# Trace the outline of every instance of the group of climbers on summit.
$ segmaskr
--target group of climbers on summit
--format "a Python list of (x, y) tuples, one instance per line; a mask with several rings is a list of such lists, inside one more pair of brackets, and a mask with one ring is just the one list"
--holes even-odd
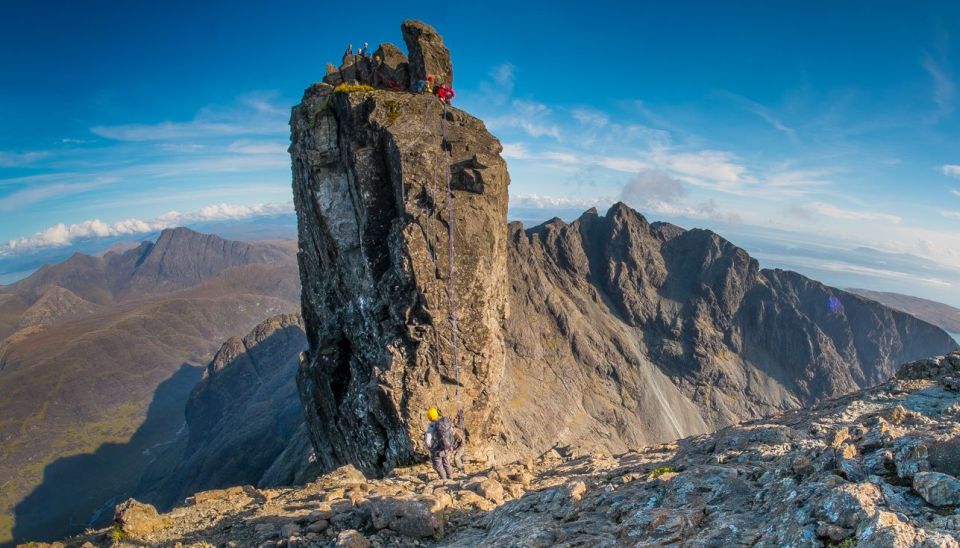
[(441, 101), (447, 104), (450, 104), (455, 95), (455, 93), (452, 88), (442, 83), (435, 82), (435, 77), (432, 75), (428, 75), (426, 80), (419, 80), (414, 87), (414, 91), (421, 93), (428, 93), (436, 95)]
[[(371, 55), (368, 42), (364, 42), (363, 47), (354, 49), (352, 44), (348, 45), (344, 54), (345, 66), (348, 60), (352, 66), (366, 65), (374, 75), (366, 74), (374, 78), (364, 78), (363, 71), (353, 71), (353, 77), (345, 77), (341, 74), (342, 83), (366, 83), (375, 85), (380, 84), (394, 91), (402, 91), (402, 85), (397, 81), (390, 79), (382, 79), (378, 82), (376, 76), (378, 66), (384, 62), (380, 52)], [(427, 75), (425, 79), (419, 80), (412, 86), (414, 92), (421, 93), (428, 93), (434, 95), (443, 103), (449, 105), (455, 96), (455, 92), (448, 83), (440, 82), (433, 74)], [(328, 69), (328, 74), (335, 70), (331, 65)]]

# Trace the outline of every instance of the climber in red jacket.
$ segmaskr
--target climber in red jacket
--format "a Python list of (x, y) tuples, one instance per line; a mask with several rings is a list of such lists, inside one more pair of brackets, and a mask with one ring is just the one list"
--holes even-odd
[(445, 103), (450, 104), (456, 93), (448, 86), (444, 84), (441, 84), (436, 87), (436, 95), (441, 101)]

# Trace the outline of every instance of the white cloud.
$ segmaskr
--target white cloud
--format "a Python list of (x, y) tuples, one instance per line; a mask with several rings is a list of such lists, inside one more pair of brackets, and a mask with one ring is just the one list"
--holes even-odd
[(959, 197), (960, 197), (960, 189), (951, 189), (950, 192), (955, 195)]
[(649, 162), (635, 158), (615, 157), (605, 157), (591, 158), (591, 162), (605, 168), (617, 171), (632, 173), (638, 172), (654, 168)]
[(796, 140), (796, 133), (795, 129), (785, 124), (773, 110), (753, 100), (731, 92), (722, 92), (722, 95), (734, 100), (750, 112), (761, 118), (776, 130), (785, 134), (792, 139)]
[(72, 224), (58, 223), (31, 236), (9, 240), (6, 245), (0, 245), (0, 254), (64, 246), (83, 239), (141, 234), (192, 223), (208, 221), (237, 220), (261, 216), (293, 212), (292, 203), (276, 203), (245, 205), (239, 205), (222, 203), (210, 205), (193, 212), (181, 213), (175, 211), (167, 212), (153, 219), (145, 220), (133, 218), (120, 220), (112, 223), (106, 223), (99, 219), (94, 219)]
[(490, 80), (480, 82), (479, 91), (476, 97), (484, 103), (500, 106), (505, 104), (513, 93), (516, 67), (508, 62), (494, 67), (489, 73)]
[(546, 152), (539, 156), (544, 159), (566, 164), (575, 164), (579, 163), (583, 160), (575, 154), (566, 152)]
[(161, 143), (156, 145), (158, 149), (168, 152), (179, 153), (193, 153), (208, 149), (207, 145), (196, 143)]
[(488, 119), (488, 124), (493, 128), (515, 128), (520, 129), (532, 137), (550, 137), (559, 141), (561, 135), (561, 131), (558, 125), (551, 121), (551, 109), (543, 104), (526, 100), (516, 99), (511, 102), (509, 113)]
[(809, 170), (790, 170), (775, 172), (764, 179), (765, 184), (774, 187), (816, 187), (828, 186), (832, 184), (826, 177), (832, 171), (824, 169), (813, 169)]
[(637, 177), (628, 182), (621, 191), (621, 198), (624, 202), (642, 209), (660, 210), (664, 206), (680, 203), (687, 198), (687, 191), (681, 182), (660, 171), (648, 170), (638, 174)]
[(526, 159), (530, 158), (530, 153), (524, 144), (520, 143), (503, 143), (502, 156), (507, 159)]
[(230, 152), (244, 154), (276, 154), (283, 155), (286, 159), (287, 149), (286, 144), (282, 142), (266, 141), (257, 141), (241, 140), (233, 142), (229, 145), (227, 150)]
[(519, 194), (511, 197), (510, 202), (510, 207), (516, 207), (542, 209), (588, 209), (591, 207), (607, 207), (613, 203), (613, 199), (604, 197), (596, 198), (563, 197), (534, 194)]
[(571, 116), (577, 121), (584, 125), (600, 128), (608, 125), (610, 121), (608, 116), (604, 113), (589, 109), (582, 108), (578, 109), (575, 109), (571, 112)]
[(14, 211), (39, 202), (43, 202), (50, 199), (60, 199), (94, 190), (114, 182), (111, 178), (100, 177), (90, 181), (66, 183), (51, 183), (43, 185), (31, 186), (15, 191), (0, 199), (0, 212)]
[(843, 272), (881, 278), (918, 281), (923, 284), (944, 287), (951, 287), (953, 284), (945, 280), (929, 277), (918, 277), (916, 273), (909, 273), (895, 270), (881, 269), (848, 263), (842, 262), (820, 262), (816, 267), (835, 272)]
[(20, 152), (0, 151), (0, 167), (7, 168), (20, 167), (32, 164), (46, 157), (51, 153), (44, 151)]
[(924, 68), (931, 77), (933, 85), (933, 101), (936, 103), (941, 114), (951, 113), (954, 108), (955, 85), (949, 72), (944, 68), (944, 64), (939, 62), (929, 55), (924, 55), (921, 61)]
[(941, 167), (942, 173), (946, 175), (951, 177), (960, 178), (960, 165), (954, 164), (946, 164)]
[(956, 219), (960, 219), (960, 211), (949, 211), (941, 210), (940, 212), (942, 216), (949, 218)]
[(246, 97), (239, 100), (238, 105), (225, 109), (205, 108), (200, 110), (193, 120), (181, 122), (173, 121), (166, 121), (150, 124), (136, 123), (107, 126), (93, 126), (90, 131), (97, 136), (119, 141), (138, 142), (147, 141), (183, 140), (246, 135), (284, 134), (288, 133), (288, 122), (289, 112), (261, 97)]
[(494, 81), (504, 93), (508, 94), (512, 93), (515, 77), (515, 66), (509, 63), (503, 63), (492, 70), (490, 74)]
[(806, 206), (810, 209), (825, 216), (840, 220), (855, 221), (877, 221), (900, 224), (903, 219), (899, 216), (875, 212), (859, 211), (841, 208), (832, 204), (821, 202), (813, 202)]
[(670, 151), (665, 149), (657, 149), (651, 155), (654, 161), (670, 170), (688, 178), (692, 182), (712, 181), (717, 184), (715, 189), (733, 191), (744, 183), (751, 182), (745, 176), (747, 171), (746, 167), (736, 161), (736, 156), (728, 152), (713, 150), (703, 150), (691, 153)]

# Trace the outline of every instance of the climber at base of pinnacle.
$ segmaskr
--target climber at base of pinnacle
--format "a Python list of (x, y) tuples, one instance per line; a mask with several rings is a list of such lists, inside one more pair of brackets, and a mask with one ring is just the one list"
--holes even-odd
[(442, 416), (438, 408), (430, 407), (427, 412), (428, 419), (431, 421), (425, 432), (424, 442), (430, 453), (432, 465), (439, 476), (442, 480), (452, 479), (453, 475), (450, 459), (454, 459), (459, 469), (463, 469), (462, 456), (465, 440), (460, 432), (456, 430), (449, 418)]

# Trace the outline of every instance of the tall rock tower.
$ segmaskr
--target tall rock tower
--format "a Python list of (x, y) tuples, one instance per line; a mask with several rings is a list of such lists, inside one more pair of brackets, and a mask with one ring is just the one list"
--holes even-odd
[[(347, 54), (339, 69), (329, 64), (324, 82), (310, 87), (291, 115), (293, 187), (298, 221), (303, 316), (310, 347), (300, 366), (298, 384), (313, 442), (325, 468), (351, 462), (369, 475), (381, 474), (426, 452), (421, 438), (427, 423), (425, 409), (434, 405), (453, 418), (462, 403), (471, 448), (481, 448), (501, 432), (494, 409), (504, 368), (504, 327), (507, 315), (506, 220), (509, 178), (500, 145), (480, 120), (441, 102), (433, 95), (406, 91), (426, 73), (447, 84), (453, 79), (448, 49), (437, 31), (418, 21), (406, 21), (402, 27), (410, 59), (392, 44), (382, 44), (372, 56)], [(455, 313), (459, 329), (452, 329), (451, 312)], [(455, 368), (455, 339), (459, 366)]]

